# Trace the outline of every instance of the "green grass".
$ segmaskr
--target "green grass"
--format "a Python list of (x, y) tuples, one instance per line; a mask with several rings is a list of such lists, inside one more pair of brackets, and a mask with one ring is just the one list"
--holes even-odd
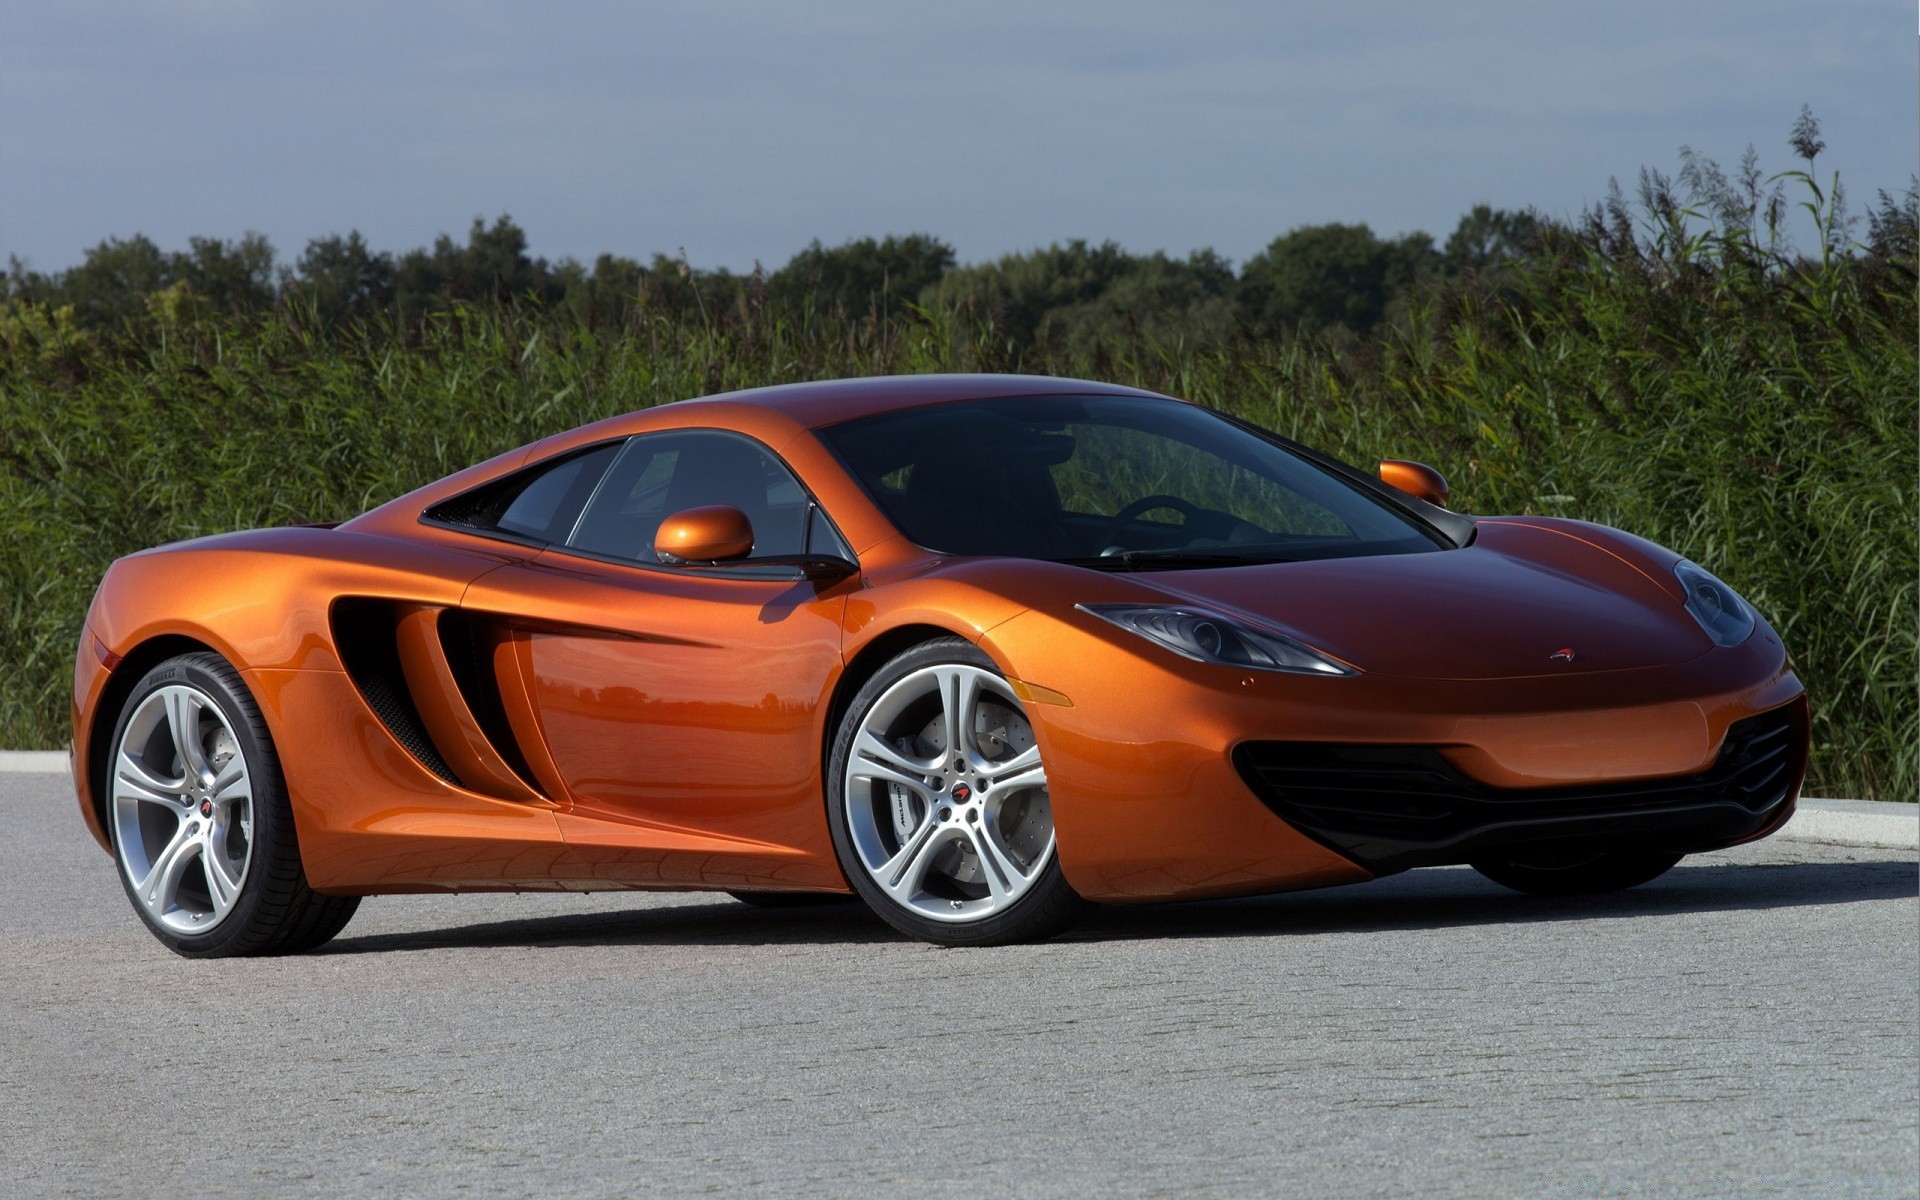
[(458, 308), (420, 325), (317, 333), (295, 313), (231, 319), (161, 317), (112, 336), (77, 334), (23, 313), (0, 325), (0, 634), (0, 747), (63, 745), (73, 651), (91, 589), (114, 556), (166, 541), (241, 527), (340, 519), (482, 458), (597, 417), (725, 389), (814, 378), (932, 371), (1025, 369), (1147, 386), (1240, 414), (1356, 463), (1410, 456), (1441, 468), (1467, 513), (1549, 513), (1612, 524), (1674, 547), (1740, 588), (1783, 633), (1814, 701), (1813, 793), (1913, 800), (1920, 782), (1916, 692), (1916, 307), (1911, 275), (1842, 263), (1801, 269), (1723, 262), (1610, 260), (1573, 247), (1492, 285), (1439, 294), (1372, 337), (1276, 338), (1249, 332), (1194, 348), (1116, 337), (1073, 352), (1012, 346), (993, 328), (935, 310), (898, 323), (821, 318), (797, 327), (760, 314), (602, 329), (530, 308)]

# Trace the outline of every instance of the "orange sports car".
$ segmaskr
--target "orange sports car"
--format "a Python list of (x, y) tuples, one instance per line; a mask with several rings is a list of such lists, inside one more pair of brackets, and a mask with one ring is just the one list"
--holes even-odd
[(1626, 888), (1660, 875), (1684, 855), (1766, 836), (1790, 817), (1806, 765), (1808, 708), (1779, 638), (1743, 599), (1705, 570), (1648, 541), (1588, 523), (1537, 517), (1471, 518), (1446, 509), (1446, 483), (1429, 467), (1392, 461), (1367, 474), (1228, 416), (1143, 390), (1063, 379), (989, 375), (866, 379), (768, 388), (667, 405), (559, 434), (447, 478), (339, 525), (240, 532), (167, 546), (114, 562), (88, 612), (74, 679), (74, 774), (80, 808), (144, 923), (171, 949), (192, 956), (301, 952), (336, 935), (368, 893), (477, 890), (716, 889), (760, 905), (858, 897), (901, 932), (944, 944), (984, 944), (1050, 936), (1093, 904), (1235, 896), (1353, 882), (1413, 867), (1464, 863), (1522, 892), (1565, 893)]

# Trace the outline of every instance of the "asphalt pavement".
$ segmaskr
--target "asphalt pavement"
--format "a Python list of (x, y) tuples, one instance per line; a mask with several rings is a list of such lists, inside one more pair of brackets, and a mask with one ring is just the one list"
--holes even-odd
[(166, 953), (139, 925), (57, 774), (0, 774), (0, 908), (12, 921), (0, 948), (0, 1196), (724, 1195), (1051, 1196), (1913, 1196), (1920, 1193), (1920, 880), (1913, 851), (1773, 842), (1693, 859), (1656, 883), (1615, 897), (1543, 901), (1510, 894), (1464, 869), (1425, 870), (1358, 887), (1241, 901), (1105, 910), (1064, 939), (1033, 947), (947, 951), (899, 940), (856, 905), (768, 913), (713, 895), (376, 897), (326, 951), (298, 958), (190, 963)]

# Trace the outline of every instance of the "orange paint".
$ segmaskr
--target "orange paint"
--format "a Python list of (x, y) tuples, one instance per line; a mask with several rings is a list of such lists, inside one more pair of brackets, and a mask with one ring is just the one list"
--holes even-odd
[(754, 533), (746, 515), (736, 508), (724, 504), (692, 508), (669, 516), (660, 526), (653, 541), (656, 551), (683, 562), (716, 562), (742, 558), (749, 554), (754, 544)]
[(1451, 493), (1445, 477), (1432, 468), (1421, 463), (1403, 460), (1382, 460), (1378, 465), (1378, 474), (1382, 480), (1391, 486), (1416, 498), (1443, 508), (1447, 506)]

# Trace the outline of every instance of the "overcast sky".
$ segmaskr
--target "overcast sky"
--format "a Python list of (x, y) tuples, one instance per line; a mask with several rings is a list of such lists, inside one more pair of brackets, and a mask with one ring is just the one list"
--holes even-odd
[(1239, 261), (1298, 224), (1363, 220), (1385, 235), (1419, 228), (1443, 236), (1475, 201), (1570, 214), (1650, 163), (1670, 170), (1683, 143), (1731, 163), (1753, 141), (1770, 170), (1792, 166), (1785, 135), (1803, 101), (1812, 104), (1855, 201), (1908, 184), (1920, 142), (1915, 7), (1881, 0), (1675, 0), (1281, 3), (1097, 0), (925, 4), (909, 2), (500, 3), (0, 0), (0, 251), (58, 270), (105, 237), (144, 233), (171, 249), (190, 236), (265, 232), (287, 261), (313, 236), (358, 228), (377, 248), (406, 249), (509, 212), (545, 257), (686, 251), (698, 266), (778, 266), (809, 241), (927, 230), (951, 242), (965, 262), (1076, 236), (1181, 252), (1208, 245)]

